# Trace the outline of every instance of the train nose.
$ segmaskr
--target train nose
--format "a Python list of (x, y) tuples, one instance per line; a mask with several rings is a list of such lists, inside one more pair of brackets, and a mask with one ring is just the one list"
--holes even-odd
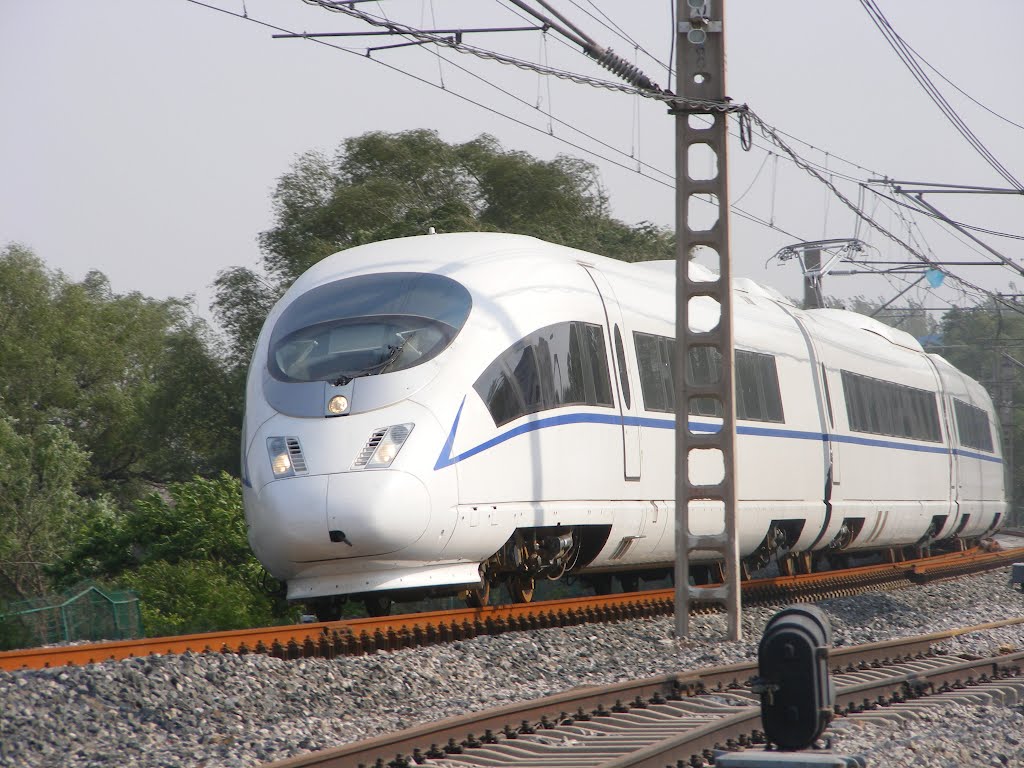
[(261, 489), (252, 501), (249, 519), (249, 539), (257, 556), (276, 577), (287, 578), (300, 563), (386, 555), (409, 547), (423, 535), (430, 521), (430, 497), (423, 483), (413, 475), (399, 470), (378, 470), (289, 478), (269, 483)]
[(405, 472), (386, 470), (366, 473), (348, 473), (330, 476), (327, 492), (326, 515), (328, 535), (332, 542), (344, 544), (340, 556), (355, 556), (388, 554), (411, 545), (422, 536), (430, 521), (430, 502), (427, 490), (419, 479)]

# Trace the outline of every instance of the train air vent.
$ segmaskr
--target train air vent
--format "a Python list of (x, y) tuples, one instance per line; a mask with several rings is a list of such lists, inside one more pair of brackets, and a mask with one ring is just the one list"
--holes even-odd
[(290, 437), (286, 439), (286, 443), (293, 470), (297, 474), (304, 474), (308, 472), (307, 466), (301, 446), (297, 438)]
[(358, 455), (353, 463), (353, 468), (364, 468), (383, 439), (387, 432), (387, 428), (383, 428), (374, 431), (361, 451)]

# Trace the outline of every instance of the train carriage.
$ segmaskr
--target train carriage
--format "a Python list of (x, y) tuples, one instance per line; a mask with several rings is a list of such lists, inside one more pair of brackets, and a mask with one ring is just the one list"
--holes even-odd
[[(674, 262), (625, 263), (518, 235), (463, 233), (398, 239), (353, 248), (325, 259), (299, 278), (270, 313), (258, 342), (248, 380), (243, 445), (243, 487), (250, 543), (270, 573), (287, 583), (289, 599), (319, 600), (325, 613), (342, 597), (357, 595), (376, 611), (397, 597), (465, 591), (479, 603), (493, 584), (506, 583), (516, 599), (530, 599), (537, 579), (578, 575), (603, 585), (614, 572), (629, 587), (639, 576), (670, 571), (673, 557), (674, 421)], [(740, 551), (748, 570), (777, 559), (786, 570), (829, 556), (982, 537), (997, 527), (1005, 511), (1002, 459), (991, 401), (982, 387), (937, 356), (926, 354), (912, 337), (862, 316), (839, 310), (800, 310), (778, 294), (747, 280), (733, 281)], [(690, 427), (699, 431), (719, 428), (721, 406), (712, 399), (688, 398)], [(714, 349), (700, 348), (686, 361), (692, 384), (715, 373)], [(714, 305), (705, 299), (691, 313), (697, 328), (716, 324)], [(710, 507), (692, 520), (696, 531), (720, 527), (721, 514)], [(693, 461), (694, 478), (722, 472), (711, 457)], [(710, 281), (715, 276), (691, 264), (691, 274)]]

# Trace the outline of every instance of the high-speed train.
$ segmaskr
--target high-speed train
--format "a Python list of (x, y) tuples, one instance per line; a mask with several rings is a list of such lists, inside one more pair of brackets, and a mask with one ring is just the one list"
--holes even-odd
[[(461, 233), (402, 238), (355, 247), (324, 259), (299, 278), (271, 311), (259, 338), (249, 374), (243, 435), (243, 491), (250, 546), (272, 576), (287, 583), (288, 599), (311, 603), (324, 618), (347, 596), (362, 600), (379, 613), (395, 598), (465, 592), (472, 603), (486, 601), (490, 587), (504, 583), (517, 600), (530, 600), (537, 579), (579, 576), (600, 584), (617, 573), (624, 586), (671, 568), (674, 556), (674, 261), (627, 263), (514, 234)], [(1003, 461), (993, 404), (983, 387), (937, 355), (927, 354), (912, 336), (856, 313), (832, 309), (800, 310), (778, 293), (745, 279), (733, 280), (740, 557), (748, 570), (777, 560), (785, 572), (810, 569), (817, 560), (980, 539), (998, 528), (1006, 510)], [(689, 398), (691, 430), (715, 430), (721, 405), (714, 399)], [(691, 385), (718, 371), (713, 349), (701, 348), (687, 362)], [(706, 331), (717, 323), (717, 306), (705, 300), (690, 312), (695, 327)], [(713, 532), (722, 520), (709, 510), (705, 520), (690, 513), (694, 533)], [(692, 279), (716, 279), (694, 263)]]

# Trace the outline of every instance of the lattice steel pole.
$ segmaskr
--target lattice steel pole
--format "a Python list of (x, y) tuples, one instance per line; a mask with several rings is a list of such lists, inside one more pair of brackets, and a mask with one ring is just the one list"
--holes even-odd
[[(735, 447), (734, 368), (729, 245), (726, 142), (727, 138), (723, 20), (724, 0), (677, 0), (677, 93), (686, 103), (676, 103), (677, 173), (676, 319), (677, 339), (674, 369), (676, 424), (676, 517), (675, 608), (677, 641), (688, 636), (690, 600), (723, 602), (728, 614), (728, 639), (741, 638)], [(691, 554), (698, 550), (719, 553), (724, 563), (724, 582), (718, 587), (692, 586), (688, 583)], [(721, 402), (724, 423), (717, 433), (691, 431), (688, 422), (689, 404), (692, 399), (711, 397)], [(691, 350), (707, 346), (718, 350), (719, 374), (716, 382), (691, 384), (686, 375)], [(711, 282), (690, 281), (688, 264), (696, 248), (718, 257), (719, 279)], [(689, 318), (702, 296), (711, 298), (720, 308), (719, 323), (713, 328), (693, 328)], [(695, 512), (714, 515), (714, 509), (722, 509), (725, 524), (720, 533), (694, 534), (689, 527)], [(700, 452), (703, 469), (721, 457), (721, 478), (693, 477), (693, 461)], [(706, 213), (708, 201), (718, 210), (715, 222), (706, 228), (694, 228), (694, 214)], [(709, 159), (710, 171), (698, 166), (702, 156)], [(691, 100), (710, 102), (695, 105)]]

